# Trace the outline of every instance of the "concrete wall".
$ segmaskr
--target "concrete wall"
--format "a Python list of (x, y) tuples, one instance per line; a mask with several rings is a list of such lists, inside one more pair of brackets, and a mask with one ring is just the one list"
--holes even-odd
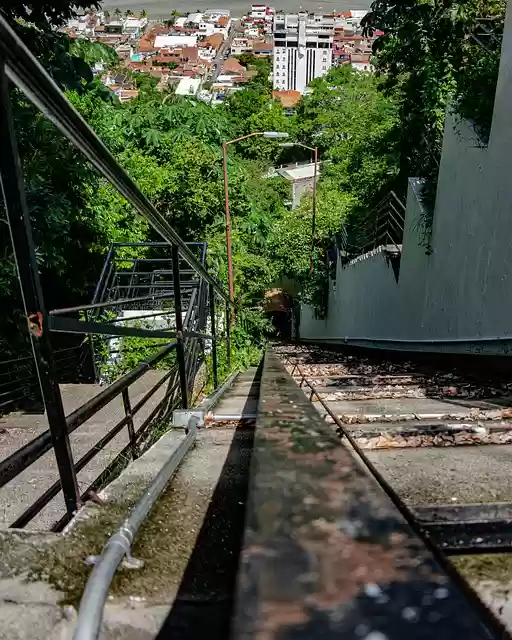
[(443, 340), (475, 340), (512, 337), (512, 300), (510, 283), (512, 259), (512, 109), (512, 11), (509, 3), (491, 135), (488, 148), (482, 148), (468, 123), (458, 123), (453, 116), (447, 115), (431, 241), (433, 254), (428, 256), (420, 243), (422, 208), (417, 196), (418, 182), (410, 179), (400, 273), (398, 283), (382, 249), (362, 257), (343, 268), (338, 264), (335, 284), (330, 291), (328, 319), (324, 321), (315, 320), (310, 309), (304, 308), (301, 315), (301, 338), (356, 339), (412, 341)]

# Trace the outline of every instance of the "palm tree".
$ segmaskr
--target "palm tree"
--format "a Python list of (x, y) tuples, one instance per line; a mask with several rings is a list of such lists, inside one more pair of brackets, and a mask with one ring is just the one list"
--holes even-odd
[(120, 17), (121, 17), (122, 13), (120, 9), (119, 8), (115, 8), (113, 12), (113, 14), (118, 21)]
[(129, 18), (127, 17), (134, 15), (132, 11), (128, 9), (125, 12), (125, 18)]
[(140, 11), (139, 17), (142, 19), (147, 17), (147, 11), (144, 9)]

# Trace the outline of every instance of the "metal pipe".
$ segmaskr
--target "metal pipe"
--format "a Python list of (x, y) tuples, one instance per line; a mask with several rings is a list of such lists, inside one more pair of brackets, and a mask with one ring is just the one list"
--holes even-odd
[[(100, 632), (103, 615), (104, 605), (108, 595), (108, 590), (116, 571), (124, 556), (130, 553), (132, 543), (139, 529), (157, 500), (178, 468), (185, 455), (196, 439), (198, 418), (193, 415), (187, 425), (188, 432), (185, 438), (171, 456), (123, 525), (108, 541), (99, 560), (88, 579), (80, 604), (73, 640), (96, 640)], [(230, 376), (219, 389), (205, 399), (197, 408), (207, 410), (213, 408), (223, 394), (232, 384), (239, 372), (237, 372)]]
[(210, 396), (205, 399), (196, 409), (206, 409), (210, 410), (217, 404), (221, 397), (233, 384), (235, 380), (239, 374), (239, 371), (236, 371), (231, 374), (219, 388)]
[(242, 413), (238, 414), (212, 414), (212, 421), (214, 422), (233, 421), (237, 421), (254, 420), (258, 417), (256, 413)]
[(125, 555), (129, 555), (133, 541), (141, 525), (148, 515), (170, 480), (177, 470), (184, 457), (195, 441), (197, 430), (197, 418), (192, 417), (188, 424), (188, 433), (167, 461), (119, 530), (108, 541), (98, 562), (95, 566), (87, 582), (80, 604), (77, 623), (72, 640), (94, 640), (99, 636), (105, 603), (110, 585), (117, 569)]

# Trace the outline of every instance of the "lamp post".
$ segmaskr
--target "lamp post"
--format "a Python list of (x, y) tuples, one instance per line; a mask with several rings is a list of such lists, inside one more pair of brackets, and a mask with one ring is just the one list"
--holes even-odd
[(299, 142), (289, 142), (285, 143), (281, 143), (280, 146), (285, 148), (289, 148), (299, 146), (312, 151), (314, 155), (314, 177), (312, 203), (312, 224), (311, 239), (310, 262), (310, 273), (313, 273), (313, 267), (314, 247), (316, 228), (316, 211), (317, 189), (317, 179), (318, 157), (318, 147), (314, 147), (314, 148)]
[(227, 150), (229, 145), (252, 137), (259, 136), (270, 139), (276, 139), (287, 138), (289, 134), (282, 132), (266, 131), (268, 132), (255, 132), (224, 142), (222, 146), (223, 156), (224, 188), (225, 202), (225, 225), (228, 267), (228, 286), (230, 299), (233, 303), (234, 297), (234, 289), (233, 272), (232, 255), (231, 228), (229, 198), (228, 174), (227, 163)]

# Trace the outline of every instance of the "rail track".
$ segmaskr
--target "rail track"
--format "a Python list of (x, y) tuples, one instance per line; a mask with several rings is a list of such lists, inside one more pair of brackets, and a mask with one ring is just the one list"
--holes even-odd
[(333, 425), (337, 433), (379, 483), (414, 530), (425, 542), (446, 556), (459, 556), (451, 560), (482, 598), (510, 627), (512, 616), (507, 611), (509, 588), (512, 584), (512, 378), (488, 367), (484, 369), (473, 361), (457, 366), (453, 361), (392, 355), (352, 349), (327, 349), (316, 346), (282, 345), (274, 347), (287, 369), (325, 421)]

